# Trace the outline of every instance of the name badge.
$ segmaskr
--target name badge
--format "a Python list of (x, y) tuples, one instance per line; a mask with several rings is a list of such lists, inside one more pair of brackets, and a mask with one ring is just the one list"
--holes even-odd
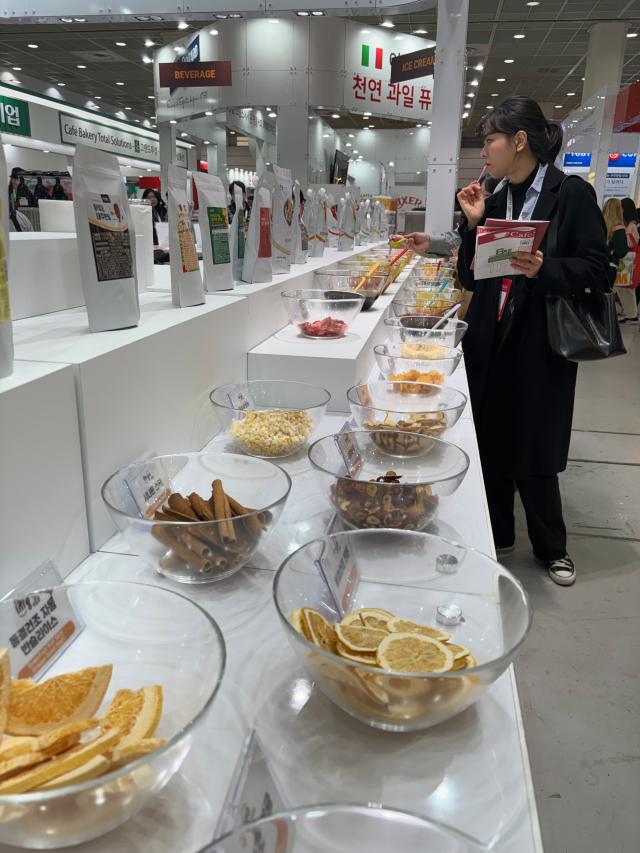
[(508, 278), (501, 278), (501, 286), (498, 310), (498, 321), (501, 321), (512, 284), (512, 279)]

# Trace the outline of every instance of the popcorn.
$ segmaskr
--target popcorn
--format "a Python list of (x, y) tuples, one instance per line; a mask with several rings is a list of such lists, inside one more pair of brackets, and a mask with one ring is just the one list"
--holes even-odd
[(305, 410), (272, 410), (270, 411), (248, 411), (239, 419), (232, 421), (230, 428), (230, 433), (244, 451), (252, 455), (270, 457), (287, 455), (294, 452), (306, 442), (314, 427), (314, 420)]

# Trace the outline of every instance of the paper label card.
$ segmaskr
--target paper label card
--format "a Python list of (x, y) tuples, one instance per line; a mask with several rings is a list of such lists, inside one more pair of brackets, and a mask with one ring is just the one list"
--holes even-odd
[(135, 475), (125, 478), (124, 482), (130, 493), (140, 513), (147, 518), (152, 518), (156, 511), (160, 509), (172, 492), (169, 484), (170, 480), (161, 461), (150, 461)]
[[(351, 608), (351, 604), (359, 583), (359, 571), (349, 541), (348, 537), (334, 537), (329, 536), (324, 541), (321, 555), (314, 563), (328, 591), (332, 610), (336, 612), (340, 621)], [(332, 533), (333, 523), (328, 532)], [(336, 516), (334, 522), (340, 523)]]
[(241, 411), (245, 411), (249, 409), (251, 405), (250, 401), (242, 391), (237, 391), (235, 392), (228, 392), (226, 395), (227, 403), (232, 408)]
[(339, 433), (334, 436), (337, 448), (341, 455), (344, 463), (346, 472), (349, 477), (353, 477), (357, 475), (362, 467), (362, 457), (358, 448), (355, 437), (347, 421)]

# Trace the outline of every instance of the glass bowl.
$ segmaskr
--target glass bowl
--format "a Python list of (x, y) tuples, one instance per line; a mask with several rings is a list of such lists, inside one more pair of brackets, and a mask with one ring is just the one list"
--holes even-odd
[(449, 293), (435, 294), (425, 294), (425, 298), (421, 299), (419, 295), (403, 297), (399, 295), (395, 297), (391, 304), (392, 310), (395, 316), (399, 317), (418, 314), (423, 315), (432, 315), (441, 317), (455, 305), (462, 301), (462, 292), (458, 290), (453, 290)]
[(352, 414), (359, 428), (370, 430), (374, 440), (384, 449), (392, 453), (403, 454), (405, 444), (411, 445), (414, 441), (413, 435), (407, 437), (407, 441), (397, 442), (397, 432), (416, 433), (439, 438), (458, 421), (467, 402), (467, 398), (462, 392), (444, 386), (420, 384), (419, 393), (404, 390), (406, 383), (376, 381), (351, 387), (347, 394)]
[[(111, 517), (135, 554), (144, 558), (161, 574), (175, 581), (193, 584), (209, 583), (230, 577), (244, 566), (278, 521), (291, 489), (291, 480), (285, 471), (269, 461), (248, 456), (204, 451), (157, 456), (124, 467), (110, 477), (102, 487), (102, 496)], [(167, 503), (172, 492), (188, 499), (194, 493), (205, 501), (215, 520), (189, 520), (188, 513), (179, 521), (183, 508), (180, 503), (174, 504), (180, 515), (161, 520), (153, 519), (153, 509)], [(213, 482), (219, 480), (230, 505), (220, 507), (220, 500), (213, 500)], [(140, 497), (140, 483), (151, 483), (154, 490), (146, 515), (144, 497)], [(233, 517), (231, 523), (226, 519), (230, 510)], [(218, 491), (218, 498), (224, 500), (224, 496)]]
[(288, 853), (401, 853), (479, 853), (486, 849), (465, 835), (443, 825), (411, 813), (380, 807), (345, 804), (320, 804), (275, 814), (241, 826), (203, 849), (199, 853), (248, 853), (253, 850), (284, 851)]
[(106, 709), (118, 689), (135, 689), (156, 684), (163, 686), (163, 713), (155, 736), (167, 741), (147, 756), (97, 778), (55, 789), (0, 796), (0, 843), (31, 849), (57, 849), (86, 842), (113, 830), (141, 810), (168, 783), (180, 767), (193, 745), (195, 731), (207, 714), (220, 685), (225, 666), (225, 643), (217, 624), (198, 604), (175, 592), (155, 586), (117, 582), (85, 582), (52, 589), (57, 604), (67, 599), (83, 628), (42, 679), (104, 664), (113, 664), (112, 676), (100, 710)]
[(291, 323), (296, 326), (304, 337), (316, 339), (335, 339), (343, 336), (352, 322), (362, 309), (364, 302), (364, 296), (339, 290), (325, 290), (316, 288), (281, 292), (281, 296)]
[[(452, 318), (443, 321), (441, 317), (430, 315), (409, 315), (401, 317), (389, 317), (384, 320), (387, 334), (391, 343), (428, 341), (442, 344), (451, 348), (457, 347), (461, 341), (468, 328), (468, 324), (464, 321)], [(439, 328), (433, 328), (440, 322)]]
[(373, 273), (367, 268), (332, 268), (315, 271), (314, 284), (317, 288), (354, 292), (364, 297), (363, 311), (369, 310), (386, 287), (387, 277), (384, 273), (379, 274)]
[[(327, 436), (312, 444), (308, 452), (309, 459), (324, 493), (342, 520), (352, 527), (363, 528), (392, 528), (422, 530), (436, 518), (443, 502), (456, 491), (465, 477), (469, 464), (469, 458), (465, 452), (454, 444), (417, 433), (390, 430), (380, 433), (367, 430), (355, 430), (348, 433)], [(353, 466), (349, 476), (340, 447), (345, 447), (345, 442), (351, 442), (361, 459), (359, 467)], [(397, 482), (377, 481), (391, 472), (400, 478)], [(398, 452), (391, 452), (381, 445), (383, 435), (389, 447), (402, 449)]]
[[(286, 559), (277, 572), (273, 588), (275, 606), (295, 655), (323, 693), (344, 711), (371, 726), (392, 731), (408, 731), (432, 727), (467, 709), (507, 669), (531, 626), (531, 609), (523, 586), (506, 569), (482, 553), (431, 534), (396, 530), (362, 530), (338, 533), (309, 542)], [(305, 607), (314, 608), (333, 624), (346, 613), (363, 608), (380, 608), (399, 617), (447, 632), (450, 641), (469, 650), (475, 661), (468, 659), (469, 668), (437, 673), (419, 673), (387, 671), (339, 656), (312, 643), (296, 630), (290, 621), (293, 611)], [(437, 621), (438, 613), (457, 614), (459, 622), (445, 627)], [(335, 592), (331, 595), (318, 567), (331, 579)], [(349, 568), (345, 579), (336, 587), (337, 571), (345, 577), (344, 566)]]
[[(425, 382), (433, 384), (443, 384), (444, 378), (451, 375), (456, 369), (462, 358), (462, 350), (455, 348), (447, 348), (442, 344), (430, 341), (410, 341), (393, 344), (375, 345), (374, 350), (376, 361), (386, 380), (393, 381)], [(436, 348), (441, 348), (443, 353), (436, 355)], [(435, 357), (428, 357), (431, 353)]]
[(226, 432), (233, 438), (242, 451), (250, 455), (271, 458), (285, 457), (293, 454), (305, 446), (324, 416), (331, 397), (330, 392), (321, 387), (301, 382), (285, 380), (251, 380), (245, 383), (237, 383), (220, 386), (210, 393), (210, 398)]

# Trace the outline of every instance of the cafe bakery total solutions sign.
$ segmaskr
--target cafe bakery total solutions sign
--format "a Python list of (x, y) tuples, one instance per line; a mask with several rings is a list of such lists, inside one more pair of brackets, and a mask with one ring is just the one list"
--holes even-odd
[[(127, 156), (156, 163), (160, 163), (159, 139), (138, 134), (134, 131), (130, 131), (68, 114), (59, 113), (61, 142), (73, 144), (82, 143), (119, 156)], [(176, 161), (178, 165), (186, 167), (188, 162), (185, 148), (177, 148), (176, 155)]]

